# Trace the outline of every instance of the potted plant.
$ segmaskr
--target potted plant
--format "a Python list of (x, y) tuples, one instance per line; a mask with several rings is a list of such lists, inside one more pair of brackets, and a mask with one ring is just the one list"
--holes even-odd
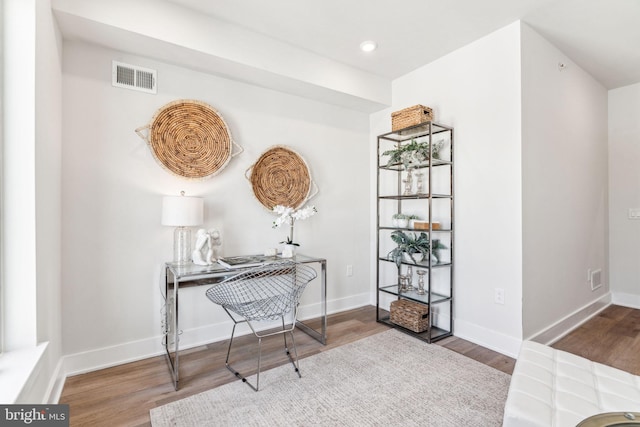
[(391, 239), (398, 245), (388, 253), (387, 258), (394, 261), (399, 268), (403, 261), (408, 262), (412, 262), (415, 264), (423, 259), (430, 253), (430, 245), (428, 233), (421, 232), (417, 237), (415, 233), (406, 233), (400, 230), (396, 230), (391, 233)]
[(401, 145), (397, 148), (383, 152), (382, 155), (388, 155), (389, 157), (386, 167), (396, 164), (402, 164), (404, 169), (407, 170), (412, 167), (414, 168), (428, 160), (431, 154), (435, 159), (439, 159), (439, 153), (444, 144), (442, 140), (436, 143), (430, 148), (429, 142), (417, 142), (413, 139), (409, 144)]
[(409, 222), (420, 218), (416, 215), (410, 214), (397, 213), (392, 215), (392, 224), (396, 227), (403, 228), (407, 228), (409, 225), (411, 223)]
[(279, 243), (286, 245), (282, 253), (282, 257), (292, 257), (295, 253), (295, 247), (300, 246), (299, 244), (293, 241), (294, 224), (296, 220), (302, 220), (310, 217), (317, 213), (315, 206), (309, 206), (295, 210), (294, 208), (280, 205), (275, 205), (272, 210), (275, 213), (279, 215), (273, 223), (272, 227), (277, 228), (285, 224), (289, 225), (289, 234), (284, 241)]
[(431, 252), (433, 257), (435, 258), (435, 262), (439, 263), (440, 261), (440, 250), (443, 249), (447, 249), (448, 247), (442, 243), (439, 239), (433, 239), (431, 245)]
[(394, 226), (401, 228), (405, 228), (408, 226), (409, 220), (408, 215), (406, 215), (401, 213), (397, 213), (392, 215), (392, 222)]

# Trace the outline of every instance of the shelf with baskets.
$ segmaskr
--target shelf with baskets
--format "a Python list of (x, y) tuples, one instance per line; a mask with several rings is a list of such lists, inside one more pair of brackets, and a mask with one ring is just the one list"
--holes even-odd
[(453, 335), (454, 243), (454, 149), (453, 128), (431, 121), (380, 135), (377, 139), (377, 205), (376, 244), (377, 321), (388, 324), (427, 342), (432, 342)]

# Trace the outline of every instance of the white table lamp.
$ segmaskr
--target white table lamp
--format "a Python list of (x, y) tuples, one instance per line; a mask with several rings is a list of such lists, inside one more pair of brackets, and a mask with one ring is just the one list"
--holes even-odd
[(180, 196), (164, 196), (162, 202), (162, 225), (169, 226), (175, 226), (174, 237), (174, 262), (180, 264), (185, 264), (190, 261), (191, 253), (191, 231), (190, 227), (199, 225), (203, 223), (203, 199), (198, 197), (189, 197), (184, 195), (184, 191), (182, 191)]

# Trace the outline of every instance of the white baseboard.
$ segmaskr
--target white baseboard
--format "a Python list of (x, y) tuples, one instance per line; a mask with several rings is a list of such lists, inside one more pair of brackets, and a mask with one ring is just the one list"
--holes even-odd
[(454, 318), (454, 335), (458, 337), (513, 358), (517, 358), (521, 344), (521, 340), (508, 335), (502, 334), (490, 329), (479, 326), (477, 324)]
[(568, 315), (558, 321), (550, 326), (525, 339), (547, 345), (552, 344), (571, 332), (606, 308), (611, 304), (611, 292), (606, 294)]
[(612, 302), (613, 304), (627, 307), (636, 309), (640, 309), (640, 294), (632, 294), (617, 292), (612, 292)]

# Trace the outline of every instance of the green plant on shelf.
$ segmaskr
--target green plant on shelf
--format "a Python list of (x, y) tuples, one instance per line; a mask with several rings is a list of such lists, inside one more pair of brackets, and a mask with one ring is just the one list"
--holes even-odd
[(430, 249), (429, 237), (427, 233), (422, 232), (417, 237), (415, 233), (406, 233), (400, 230), (396, 230), (391, 233), (391, 238), (397, 246), (388, 253), (387, 258), (390, 260), (394, 261), (398, 268), (401, 266), (403, 259), (410, 259), (413, 263), (417, 263), (417, 260), (421, 260), (426, 256), (428, 256)]
[(441, 256), (440, 250), (444, 249), (448, 249), (448, 247), (442, 243), (439, 239), (433, 239), (431, 244), (431, 248), (433, 255), (436, 259), (436, 260), (440, 264)]
[(431, 156), (435, 159), (440, 159), (440, 151), (444, 144), (443, 140), (436, 143), (430, 148), (429, 142), (418, 142), (413, 138), (410, 143), (402, 145), (394, 149), (385, 151), (381, 154), (384, 156), (389, 156), (386, 166), (389, 167), (396, 164), (402, 164), (404, 169), (415, 168), (428, 161), (429, 157)]
[(388, 253), (387, 259), (392, 260), (399, 268), (404, 260), (406, 262), (412, 262), (416, 264), (432, 254), (436, 262), (440, 262), (441, 249), (447, 249), (449, 248), (438, 239), (433, 239), (431, 242), (428, 234), (422, 231), (417, 237), (415, 233), (406, 233), (400, 230), (396, 230), (391, 233), (391, 238), (397, 246)]

